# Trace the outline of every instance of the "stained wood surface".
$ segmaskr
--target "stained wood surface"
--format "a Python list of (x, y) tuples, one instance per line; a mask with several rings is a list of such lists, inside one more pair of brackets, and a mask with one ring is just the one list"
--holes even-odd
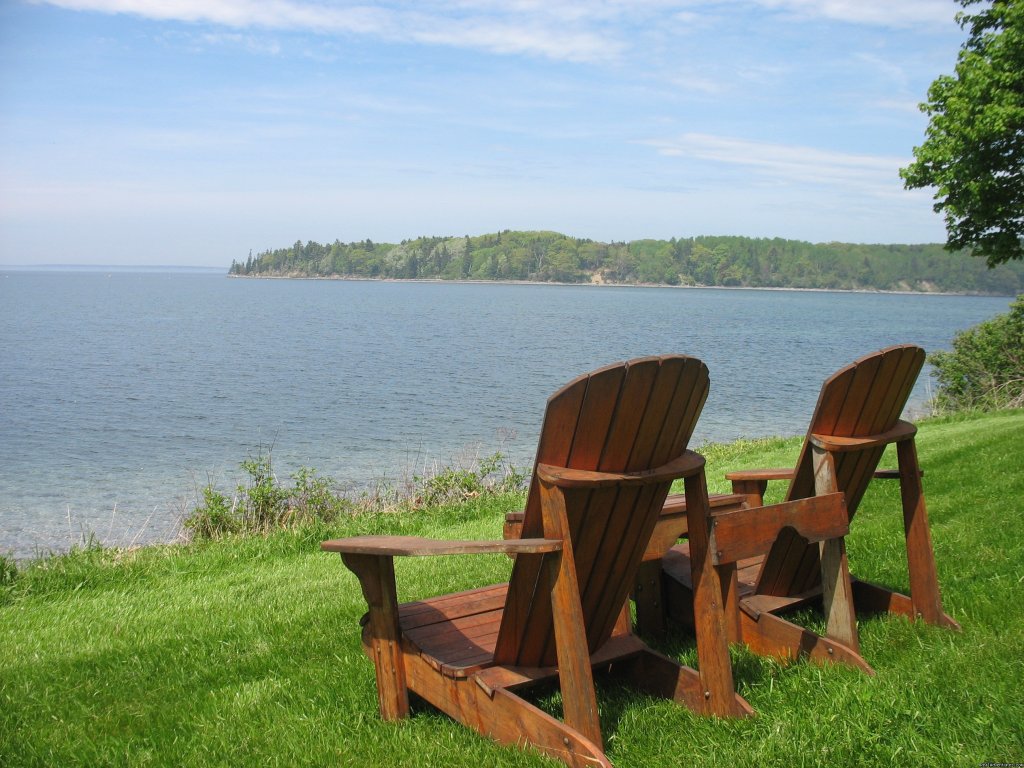
[(892, 443), (902, 441), (914, 436), (917, 431), (916, 426), (908, 422), (900, 420), (893, 428), (879, 434), (853, 437), (813, 434), (808, 438), (812, 445), (833, 453), (839, 453), (855, 451), (862, 451), (873, 448), (884, 447)]
[[(660, 559), (670, 548), (687, 535), (688, 527), (686, 515), (686, 501), (685, 494), (669, 494), (663, 505), (643, 558), (646, 562)], [(737, 510), (746, 505), (746, 496), (742, 494), (710, 494), (708, 500), (711, 510)], [(524, 512), (513, 512), (506, 515), (502, 535), (507, 539), (516, 539), (521, 537)]]
[(357, 574), (369, 609), (365, 633), (368, 648), (374, 662), (380, 715), (385, 720), (397, 720), (405, 717), (410, 712), (405, 667), (402, 656), (400, 631), (397, 619), (397, 597), (392, 557), (386, 556), (373, 556), (346, 552), (342, 557), (347, 567)]
[(586, 488), (591, 490), (613, 486), (622, 487), (633, 487), (674, 480), (693, 473), (703, 467), (705, 462), (703, 457), (688, 450), (683, 454), (658, 467), (632, 472), (607, 472), (557, 467), (542, 463), (537, 465), (536, 472), (540, 480), (565, 489), (576, 488)]
[[(504, 742), (531, 745), (569, 765), (609, 765), (603, 751), (592, 667), (609, 665), (644, 690), (673, 698), (702, 713), (741, 717), (752, 712), (734, 690), (724, 632), (711, 630), (700, 642), (701, 674), (651, 651), (630, 632), (626, 602), (674, 479), (686, 478), (688, 526), (704, 527), (709, 508), (701, 457), (685, 450), (710, 386), (706, 367), (700, 361), (680, 355), (629, 361), (576, 379), (549, 399), (519, 539), (498, 542), (445, 542), (414, 537), (362, 537), (324, 542), (323, 549), (338, 552), (359, 577), (370, 607), (363, 640), (376, 666), (381, 714), (390, 719), (408, 712), (407, 688), (481, 733)], [(392, 557), (461, 554), (503, 552), (516, 555), (510, 582), (396, 606)], [(562, 693), (564, 722), (559, 722), (510, 691), (556, 673)], [(711, 600), (709, 623), (722, 626), (720, 605)], [(714, 568), (704, 591), (717, 596)], [(679, 503), (667, 517), (681, 515)]]
[(321, 549), (325, 551), (356, 554), (400, 556), (424, 556), (497, 553), (541, 553), (557, 551), (563, 546), (561, 540), (549, 539), (524, 539), (495, 541), (479, 540), (438, 540), (409, 536), (360, 536), (322, 542)]
[(827, 539), (845, 536), (849, 529), (843, 494), (834, 493), (758, 508), (713, 514), (712, 548), (716, 564), (732, 563), (742, 559), (764, 554), (784, 529), (790, 528), (808, 541), (817, 542)]
[[(685, 494), (675, 494), (669, 496), (663, 506), (654, 530), (643, 557), (644, 562), (659, 560), (673, 546), (682, 538), (688, 536), (687, 508)], [(740, 494), (717, 494), (708, 496), (709, 509), (715, 513), (740, 510), (746, 506), (746, 497)]]
[(791, 480), (796, 472), (793, 468), (768, 468), (764, 469), (752, 469), (740, 470), (726, 473), (725, 478), (731, 481), (764, 480), (778, 480), (782, 479)]
[[(924, 351), (906, 344), (866, 356), (836, 373), (824, 383), (795, 469), (742, 470), (728, 474), (735, 492), (744, 495), (750, 509), (712, 516), (714, 557), (722, 576), (722, 599), (726, 605), (726, 630), (733, 641), (744, 642), (757, 652), (793, 657), (803, 655), (848, 663), (870, 673), (870, 666), (859, 654), (855, 610), (894, 612), (958, 630), (959, 626), (942, 608), (914, 440), (916, 426), (898, 419), (924, 361)], [(843, 537), (871, 478), (898, 478), (900, 482), (911, 591), (910, 598), (850, 577)], [(701, 545), (690, 528), (691, 541), (678, 543), (663, 558), (665, 600), (671, 614), (701, 631), (701, 616), (693, 616), (700, 591)], [(826, 614), (827, 635), (823, 638), (774, 614), (819, 599)], [(791, 479), (784, 505), (762, 506), (768, 480)], [(840, 492), (845, 495), (846, 511), (815, 509), (811, 500)], [(899, 470), (879, 470), (877, 465), (887, 445), (895, 443)], [(788, 508), (796, 517), (788, 520), (782, 511)]]
[[(682, 357), (645, 358), (598, 370), (567, 385), (549, 400), (538, 448), (537, 464), (608, 473), (635, 473), (658, 467), (682, 455), (707, 396), (709, 380), (706, 366), (697, 359)], [(610, 637), (666, 497), (671, 482), (640, 488), (601, 487), (591, 490), (566, 489), (567, 523), (574, 555), (589, 652), (593, 652)], [(541, 567), (541, 556), (519, 555), (512, 570), (509, 597), (494, 658), (498, 663), (527, 666), (544, 666), (556, 663), (550, 600), (538, 598), (551, 592), (550, 578)], [(540, 480), (535, 476), (529, 490), (523, 518), (522, 536), (533, 538), (547, 537), (540, 502)]]
[[(838, 371), (823, 384), (786, 498), (792, 500), (814, 495), (815, 487), (812, 436), (818, 435), (836, 438), (860, 438), (880, 435), (895, 427), (925, 360), (924, 350), (911, 344), (888, 348), (862, 358)], [(818, 547), (792, 532), (783, 532), (771, 548), (758, 582), (758, 591), (766, 594), (785, 595), (805, 591), (820, 582)], [(848, 514), (852, 519), (882, 455), (884, 444), (861, 450), (835, 454), (836, 487), (845, 494)]]

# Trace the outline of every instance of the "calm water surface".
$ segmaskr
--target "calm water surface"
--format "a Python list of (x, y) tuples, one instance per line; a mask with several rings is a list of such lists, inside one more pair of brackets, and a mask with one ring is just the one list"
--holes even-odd
[[(118, 544), (166, 536), (209, 480), (231, 488), (239, 479), (238, 462), (270, 446), (279, 478), (305, 465), (343, 482), (362, 483), (381, 476), (400, 481), (439, 461), (447, 465), (501, 449), (522, 465), (530, 462), (546, 397), (572, 377), (604, 364), (641, 355), (680, 352), (702, 357), (711, 370), (712, 388), (694, 443), (803, 431), (823, 379), (842, 364), (888, 344), (912, 342), (931, 350), (949, 347), (953, 333), (1006, 310), (1010, 298), (518, 285), (225, 279), (221, 274), (10, 272), (0, 272), (0, 552), (21, 556), (70, 546), (87, 530)], [(927, 397), (925, 376), (913, 396), (919, 403)]]

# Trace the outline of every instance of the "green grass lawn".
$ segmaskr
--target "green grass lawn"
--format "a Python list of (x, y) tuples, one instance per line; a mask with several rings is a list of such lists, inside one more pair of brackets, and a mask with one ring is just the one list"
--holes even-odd
[[(131, 552), (85, 551), (36, 563), (0, 592), (0, 766), (187, 765), (500, 766), (557, 765), (531, 752), (496, 746), (422, 703), (398, 726), (377, 719), (372, 665), (360, 649), (358, 620), (365, 608), (355, 577), (317, 546), (322, 538), (361, 533), (397, 533), (460, 538), (499, 538), (503, 514), (521, 504), (520, 497), (502, 496), (418, 513), (364, 515), (332, 528), (191, 545), (147, 548)], [(1024, 762), (1024, 410), (924, 422), (918, 443), (945, 607), (964, 627), (961, 634), (884, 616), (860, 622), (862, 652), (879, 674), (872, 678), (847, 668), (770, 662), (737, 648), (733, 655), (738, 687), (759, 715), (743, 722), (699, 718), (681, 707), (598, 682), (607, 753), (617, 766), (978, 765), (985, 762)], [(878, 483), (867, 493), (848, 541), (851, 568), (864, 578), (907, 589), (897, 483)], [(400, 599), (411, 599), (504, 580), (511, 564), (501, 555), (399, 560), (396, 565)], [(721, 476), (726, 469), (793, 464), (800, 441), (774, 439), (707, 448), (711, 490), (728, 490)], [(696, 663), (692, 640), (676, 633), (659, 647), (688, 663)], [(558, 698), (550, 694), (542, 703), (558, 713)]]

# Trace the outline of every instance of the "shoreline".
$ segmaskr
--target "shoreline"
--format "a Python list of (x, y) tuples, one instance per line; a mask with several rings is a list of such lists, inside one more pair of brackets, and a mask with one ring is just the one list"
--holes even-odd
[(603, 281), (571, 282), (516, 280), (451, 279), (437, 278), (386, 278), (334, 275), (319, 276), (276, 274), (254, 274), (246, 275), (229, 273), (224, 276), (234, 279), (330, 281), (396, 283), (499, 285), (580, 287), (585, 288), (624, 288), (708, 290), (838, 293), (928, 296), (1012, 297), (1016, 294), (976, 292), (954, 292), (874, 289), (811, 288), (770, 286), (675, 285), (654, 283), (620, 283)]
[[(155, 520), (152, 514), (142, 522), (128, 523), (121, 533), (116, 534), (113, 516), (105, 536), (94, 529), (75, 525), (69, 513), (66, 544), (44, 543), (38, 539), (31, 544), (32, 555), (19, 554), (16, 547), (0, 546), (0, 560), (12, 561), (21, 567), (33, 563), (67, 555), (73, 552), (95, 548), (123, 552), (165, 547), (187, 547), (197, 542), (186, 531), (185, 520), (198, 508), (198, 497), (189, 505), (168, 501), (168, 507), (180, 507), (176, 517)], [(791, 434), (746, 435), (719, 442), (706, 442), (692, 449), (708, 456), (799, 440), (803, 434), (795, 432)], [(984, 418), (1019, 410), (1008, 409), (991, 412), (969, 411), (950, 413), (935, 413), (927, 401), (919, 404), (920, 410), (909, 405), (905, 414), (917, 425)], [(355, 514), (371, 514), (376, 513), (399, 514), (416, 510), (406, 505), (415, 500), (417, 493), (416, 488), (408, 487), (408, 480), (395, 485), (398, 495), (388, 504), (377, 509), (372, 505)], [(357, 487), (348, 487), (347, 483), (338, 484), (337, 496), (358, 505), (361, 497), (350, 492), (370, 490), (389, 475), (385, 473), (366, 480)], [(242, 532), (236, 535), (246, 538), (259, 535), (251, 532)], [(528, 465), (509, 465), (519, 471), (527, 471)], [(505, 490), (501, 493), (526, 493), (525, 487), (519, 491)], [(443, 467), (438, 471), (442, 472), (452, 467)]]
[[(50, 532), (32, 531), (30, 539), (0, 543), (0, 560), (5, 558), (21, 565), (63, 556), (75, 551), (95, 548), (128, 552), (152, 547), (191, 546), (196, 540), (187, 531), (186, 521), (202, 504), (202, 488), (198, 487), (193, 498), (181, 497), (164, 502), (160, 507), (173, 514), (158, 517), (155, 512), (142, 520), (116, 520), (117, 503), (104, 532), (101, 527), (84, 524), (68, 510), (65, 529)], [(328, 481), (333, 495), (337, 498), (353, 504), (353, 509), (359, 509), (364, 502), (369, 505), (354, 514), (378, 513), (397, 514), (414, 510), (412, 505), (422, 492), (407, 469), (381, 472), (357, 481), (339, 480), (314, 468), (315, 477)], [(799, 439), (800, 433), (780, 434), (737, 437), (726, 441), (704, 443), (693, 450), (718, 452), (736, 447)], [(529, 460), (522, 464), (507, 462), (508, 468), (529, 477), (532, 468)], [(209, 482), (207, 486), (219, 492), (234, 493), (231, 481)], [(442, 475), (460, 466), (454, 463), (435, 466), (434, 475)], [(284, 491), (289, 486), (274, 474), (274, 485)], [(385, 490), (384, 496), (375, 499), (374, 492), (389, 486), (393, 496)], [(516, 491), (506, 489), (501, 492), (526, 494), (526, 487)], [(259, 535), (251, 532), (237, 534), (244, 537)]]
[[(118, 553), (125, 553), (166, 548), (189, 548), (205, 540), (188, 535), (184, 522), (187, 514), (196, 510), (183, 510), (182, 516), (166, 525), (155, 535), (144, 535), (153, 532), (148, 519), (128, 541), (127, 533), (132, 532), (130, 528), (121, 539), (99, 536), (95, 530), (79, 529), (76, 541), (69, 542), (67, 546), (53, 547), (36, 547), (32, 556), (20, 556), (9, 550), (0, 549), (0, 565), (4, 561), (14, 564), (20, 569), (42, 562), (83, 551), (97, 549)], [(776, 434), (751, 437), (740, 437), (720, 443), (707, 443), (694, 448), (710, 459), (719, 460), (721, 454), (767, 449), (773, 445), (802, 440), (802, 434), (781, 435)], [(925, 412), (913, 415), (915, 425), (939, 425), (951, 422), (967, 422), (983, 419), (1010, 417), (1023, 409), (1012, 408), (988, 412), (972, 411), (938, 414)], [(414, 514), (418, 508), (409, 504), (416, 500), (414, 495), (403, 495), (391, 504), (379, 507), (370, 506), (350, 514)], [(286, 526), (265, 532), (241, 531), (227, 538), (249, 539), (286, 529)], [(525, 495), (526, 487), (519, 490), (497, 489), (496, 494)]]

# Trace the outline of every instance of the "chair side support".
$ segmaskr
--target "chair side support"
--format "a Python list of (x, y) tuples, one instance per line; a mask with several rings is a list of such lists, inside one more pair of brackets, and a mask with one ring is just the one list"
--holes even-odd
[(449, 541), (412, 537), (361, 536), (326, 541), (321, 544), (321, 550), (339, 553), (344, 563), (357, 577), (368, 606), (367, 623), (369, 642), (375, 669), (380, 714), (383, 720), (399, 720), (409, 715), (409, 701), (398, 617), (398, 606), (394, 567), (394, 556), (416, 556), (503, 553), (549, 553), (561, 550), (562, 541), (549, 539), (521, 539), (509, 541)]
[[(818, 451), (831, 455), (835, 453), (881, 447), (892, 443), (896, 445), (910, 589), (910, 612), (906, 611), (906, 602), (895, 599), (887, 599), (882, 588), (869, 587), (858, 591), (862, 596), (861, 603), (865, 609), (874, 609), (877, 603), (890, 612), (907, 613), (908, 617), (960, 631), (960, 625), (943, 611), (933, 547), (921, 480), (923, 473), (919, 467), (916, 448), (916, 426), (900, 420), (894, 428), (883, 434), (859, 438), (841, 438), (813, 435), (811, 441), (815, 452), (816, 472)], [(884, 471), (881, 476), (892, 476)]]
[[(898, 479), (900, 484), (909, 577), (911, 594), (909, 599), (888, 589), (854, 579), (852, 593), (856, 600), (856, 607), (862, 611), (896, 613), (959, 631), (962, 627), (943, 610), (933, 547), (922, 485), (923, 472), (918, 463), (915, 438), (917, 430), (915, 425), (901, 420), (892, 429), (880, 434), (854, 438), (814, 434), (809, 436), (813, 452), (816, 490), (819, 495), (826, 488), (834, 488), (834, 454), (882, 447), (896, 443), (898, 469), (876, 469), (872, 476), (877, 479)], [(793, 478), (793, 470), (764, 470), (744, 470), (728, 473), (726, 477), (732, 482), (733, 492), (746, 494), (751, 507), (761, 504), (769, 480)], [(821, 560), (823, 568), (841, 569), (845, 554), (835, 551), (825, 552), (826, 542), (822, 542)]]
[(545, 558), (545, 566), (550, 570), (552, 613), (560, 687), (562, 692), (564, 722), (604, 750), (596, 701), (596, 693), (591, 665), (575, 563), (569, 532), (564, 491), (541, 476), (539, 486), (545, 537), (563, 540), (561, 552)]

